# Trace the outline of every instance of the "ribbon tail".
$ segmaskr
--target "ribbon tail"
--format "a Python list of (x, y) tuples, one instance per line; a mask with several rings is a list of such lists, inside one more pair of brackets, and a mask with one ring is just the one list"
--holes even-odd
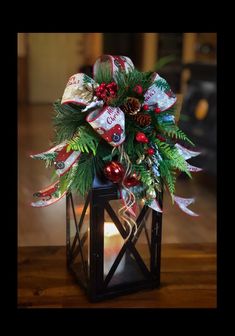
[(193, 157), (195, 157), (201, 154), (201, 152), (190, 150), (183, 146), (177, 143), (176, 142), (175, 147), (177, 147), (179, 154), (183, 156), (185, 160), (187, 160)]
[(152, 85), (149, 87), (144, 96), (144, 104), (146, 104), (150, 106), (157, 106), (160, 110), (162, 112), (169, 109), (170, 108), (176, 103), (177, 99), (177, 98), (174, 94), (170, 89), (171, 88), (167, 89), (165, 88), (168, 87), (166, 80), (161, 77), (156, 73), (154, 73), (152, 79)]
[(203, 169), (192, 165), (187, 162), (186, 162), (188, 170), (191, 172), (199, 172), (203, 170)]
[(54, 183), (43, 189), (35, 193), (34, 196), (40, 198), (38, 201), (34, 202), (31, 203), (31, 206), (34, 207), (45, 207), (55, 203), (61, 199), (62, 199), (65, 194), (66, 194), (66, 190), (62, 193), (58, 190), (59, 182), (59, 180)]
[(32, 154), (30, 156), (31, 158), (36, 159), (42, 159), (42, 160), (47, 158), (50, 154), (54, 154), (58, 151), (62, 150), (66, 145), (66, 142), (65, 141), (61, 143), (60, 144), (53, 147), (46, 151), (40, 153)]
[(163, 211), (159, 203), (155, 198), (148, 206), (154, 210), (158, 212), (162, 213)]
[(193, 198), (184, 198), (176, 196), (173, 196), (175, 202), (182, 211), (191, 216), (200, 216), (191, 210), (187, 208), (187, 206), (193, 203), (194, 203), (195, 199)]
[[(55, 163), (56, 173), (58, 176), (62, 176), (70, 170), (73, 166), (79, 159), (81, 155), (81, 152), (79, 151), (71, 151), (67, 153), (64, 153), (64, 151), (60, 153), (59, 153), (55, 160)], [(65, 150), (66, 152), (66, 149)]]

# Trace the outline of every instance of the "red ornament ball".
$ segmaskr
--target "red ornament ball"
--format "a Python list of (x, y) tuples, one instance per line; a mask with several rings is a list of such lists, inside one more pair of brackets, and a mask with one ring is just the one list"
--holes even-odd
[(143, 93), (143, 89), (141, 85), (136, 85), (133, 90), (135, 92), (140, 95)]
[(154, 112), (158, 114), (161, 112), (161, 109), (158, 107), (154, 109)]
[(126, 178), (123, 183), (124, 183), (124, 185), (128, 188), (133, 187), (140, 184), (140, 182), (137, 177), (137, 174), (135, 173), (133, 174), (132, 175), (132, 176)]
[(149, 155), (153, 155), (155, 152), (153, 148), (148, 148), (147, 152)]
[(117, 183), (121, 182), (124, 176), (125, 172), (124, 168), (121, 163), (120, 163), (116, 161), (111, 161), (106, 164), (103, 170), (106, 177), (106, 178), (115, 183)]
[(136, 141), (140, 142), (141, 143), (148, 143), (149, 141), (145, 134), (142, 132), (137, 132), (136, 137), (135, 136)]
[(149, 109), (149, 106), (146, 104), (142, 106), (142, 109), (146, 111)]

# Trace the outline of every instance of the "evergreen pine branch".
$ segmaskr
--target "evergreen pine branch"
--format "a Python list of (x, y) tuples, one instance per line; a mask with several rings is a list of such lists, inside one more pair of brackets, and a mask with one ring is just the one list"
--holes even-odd
[(67, 151), (73, 150), (78, 151), (90, 153), (88, 152), (92, 151), (93, 155), (97, 155), (96, 154), (97, 149), (100, 139), (99, 135), (88, 125), (85, 125), (80, 127), (79, 128), (75, 136), (68, 143)]
[(72, 183), (71, 188), (72, 189), (79, 193), (83, 196), (90, 190), (94, 177), (95, 171), (98, 167), (97, 162), (94, 157), (94, 156), (84, 153), (81, 157), (78, 162), (75, 176)]
[(102, 167), (104, 164), (104, 162), (108, 161), (112, 161), (113, 157), (116, 155), (118, 150), (117, 151), (117, 147), (112, 153), (113, 147), (108, 144), (104, 139), (101, 139), (98, 145), (96, 153), (96, 159), (100, 162), (102, 162)]
[(61, 99), (58, 99), (53, 105), (56, 113), (55, 117), (53, 119), (53, 124), (54, 122), (56, 136), (55, 143), (58, 144), (64, 141), (64, 140), (68, 140), (72, 138), (78, 127), (85, 123), (85, 119), (87, 115), (88, 114), (80, 111), (84, 108), (84, 107), (73, 105), (62, 105), (61, 103)]
[[(143, 93), (148, 89), (151, 84), (151, 80), (152, 72), (141, 72), (135, 69), (132, 70), (127, 73), (123, 72), (118, 72), (116, 75), (115, 80), (117, 84), (118, 88), (117, 94), (117, 98), (112, 100), (112, 106), (118, 106), (122, 105), (127, 97), (136, 97), (141, 101), (139, 102), (143, 102), (144, 98)], [(143, 87), (143, 92), (142, 96), (140, 96), (132, 89), (134, 89), (136, 85), (141, 85), (142, 89)]]
[(113, 78), (111, 70), (109, 64), (105, 63), (101, 63), (98, 68), (94, 77), (94, 80), (99, 84), (103, 83), (104, 81), (107, 84), (113, 81)]

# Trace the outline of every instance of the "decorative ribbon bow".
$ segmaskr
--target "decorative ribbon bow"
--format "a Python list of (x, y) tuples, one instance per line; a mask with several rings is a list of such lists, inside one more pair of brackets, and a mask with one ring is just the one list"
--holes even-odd
[[(112, 146), (117, 147), (121, 145), (125, 140), (125, 115), (120, 107), (104, 106), (104, 102), (97, 97), (94, 93), (99, 85), (90, 77), (82, 73), (78, 73), (71, 76), (66, 86), (61, 102), (61, 104), (67, 104), (71, 103), (83, 106), (82, 112), (89, 112), (86, 118), (86, 120), (96, 132)], [(76, 166), (82, 152), (71, 150), (67, 152), (68, 143), (64, 142), (47, 151), (37, 154), (31, 155), (32, 158), (43, 159), (50, 157), (54, 157), (54, 165), (58, 176), (62, 176), (69, 170)], [(157, 106), (160, 112), (165, 111), (175, 104), (176, 97), (171, 90), (162, 90), (158, 84), (167, 82), (155, 72), (152, 77), (152, 83), (144, 95), (144, 103), (151, 107)], [(119, 56), (103, 55), (94, 63), (93, 72), (94, 78), (99, 71), (101, 66), (106, 66), (112, 74), (114, 81), (119, 71), (129, 72), (135, 68), (129, 57)], [(35, 207), (43, 207), (54, 203), (60, 199), (65, 195), (68, 188), (62, 191), (57, 191), (58, 180), (54, 184), (42, 190), (35, 194), (40, 200), (31, 204)], [(194, 199), (185, 199), (175, 196), (174, 199), (181, 209), (192, 216), (198, 215), (187, 209), (187, 205), (191, 204)], [(180, 154), (184, 156), (185, 160), (200, 154), (199, 152), (190, 151), (177, 143), (176, 145)], [(129, 196), (127, 188), (121, 189), (121, 195), (125, 205), (127, 205)], [(131, 215), (135, 216), (135, 203), (129, 199), (129, 205), (127, 209)], [(163, 212), (156, 199), (148, 206), (159, 212)], [(199, 171), (202, 169), (188, 165), (189, 171)]]

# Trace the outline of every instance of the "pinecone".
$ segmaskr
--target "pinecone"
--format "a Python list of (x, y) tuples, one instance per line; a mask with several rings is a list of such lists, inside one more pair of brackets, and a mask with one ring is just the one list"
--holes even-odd
[(133, 120), (139, 125), (143, 127), (145, 126), (149, 126), (151, 123), (151, 116), (148, 114), (141, 113), (137, 114), (133, 116), (132, 117)]
[(127, 114), (131, 115), (135, 115), (139, 112), (141, 108), (141, 104), (138, 99), (133, 97), (128, 97), (130, 98), (127, 98), (125, 103), (121, 106), (121, 109)]

